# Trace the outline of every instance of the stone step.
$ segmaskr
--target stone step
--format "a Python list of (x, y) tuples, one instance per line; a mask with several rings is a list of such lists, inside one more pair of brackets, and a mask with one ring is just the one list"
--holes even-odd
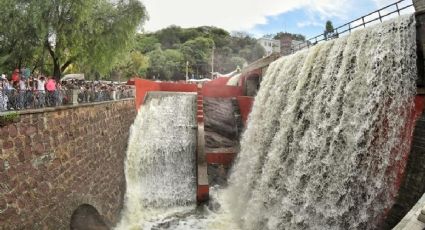
[(230, 165), (232, 164), (236, 156), (236, 153), (232, 152), (222, 152), (218, 153), (214, 152), (207, 152), (206, 155), (207, 162), (210, 164), (215, 164)]
[(204, 122), (204, 116), (202, 115), (197, 115), (197, 119), (198, 123)]

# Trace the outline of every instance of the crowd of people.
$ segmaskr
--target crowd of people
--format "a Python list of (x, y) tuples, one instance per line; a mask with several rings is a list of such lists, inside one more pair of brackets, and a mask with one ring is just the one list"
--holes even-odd
[(9, 79), (5, 74), (1, 74), (0, 79), (0, 112), (14, 110), (32, 109), (65, 105), (71, 103), (72, 98), (72, 94), (78, 93), (78, 103), (86, 103), (134, 97), (134, 92), (133, 87), (128, 85), (109, 82), (97, 81), (72, 80), (59, 82), (50, 76), (39, 75), (33, 76), (17, 68), (13, 73)]

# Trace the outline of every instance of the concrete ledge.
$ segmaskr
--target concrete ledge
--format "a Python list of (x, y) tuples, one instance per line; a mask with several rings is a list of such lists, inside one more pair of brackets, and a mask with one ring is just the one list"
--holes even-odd
[(41, 113), (58, 111), (71, 109), (84, 107), (88, 107), (100, 105), (110, 104), (120, 102), (130, 101), (134, 101), (134, 98), (128, 98), (126, 99), (114, 100), (98, 102), (89, 103), (85, 103), (76, 105), (71, 105), (52, 107), (48, 107), (37, 109), (17, 110), (2, 112), (0, 112), (0, 116), (5, 115), (11, 113), (16, 113), (20, 115)]
[(423, 195), (419, 201), (417, 203), (406, 215), (393, 229), (394, 230), (423, 230), (425, 227), (425, 223), (420, 220), (421, 212), (422, 210), (425, 206), (425, 195)]

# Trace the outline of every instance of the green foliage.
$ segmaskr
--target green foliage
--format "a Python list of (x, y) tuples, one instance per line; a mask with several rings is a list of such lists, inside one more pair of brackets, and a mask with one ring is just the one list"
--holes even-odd
[(4, 114), (0, 115), (0, 126), (2, 126), (15, 122), (19, 120), (20, 116), (18, 113), (13, 111), (14, 112), (8, 112)]
[(178, 50), (168, 49), (164, 51), (160, 48), (150, 52), (147, 54), (149, 58), (150, 62), (150, 66), (148, 70), (148, 75), (153, 79), (160, 79), (169, 80), (173, 79), (175, 80), (182, 77), (182, 73), (184, 69), (183, 62), (184, 64), (184, 55)]
[(171, 26), (153, 33), (138, 35), (134, 49), (139, 51), (148, 56), (150, 61), (150, 65), (148, 69), (148, 78), (162, 79), (166, 80), (170, 79), (177, 80), (185, 77), (186, 62), (189, 62), (189, 75), (202, 76), (209, 76), (211, 71), (212, 57), (212, 51), (214, 46), (214, 70), (222, 73), (226, 73), (235, 70), (237, 66), (241, 67), (262, 57), (265, 53), (263, 47), (257, 43), (256, 39), (245, 33), (241, 32), (237, 32), (231, 35), (226, 31), (217, 27), (206, 26), (185, 29), (177, 26)]
[(34, 69), (46, 65), (51, 65), (52, 73), (57, 78), (73, 64), (77, 65), (76, 69), (81, 69), (89, 72), (93, 70), (103, 73), (110, 71), (115, 63), (133, 47), (134, 37), (138, 28), (143, 22), (146, 17), (144, 6), (137, 0), (118, 1), (114, 3), (108, 0), (11, 0), (0, 2), (0, 36), (4, 41), (0, 46), (0, 57), (8, 53), (12, 54), (4, 64), (8, 67), (33, 66)]
[(6, 69), (10, 71), (27, 63), (32, 61), (34, 55), (38, 50), (39, 34), (37, 29), (37, 25), (34, 19), (41, 15), (31, 15), (27, 13), (35, 10), (40, 6), (34, 6), (23, 0), (13, 0), (9, 1), (0, 1), (0, 36), (1, 40), (0, 45), (0, 52), (1, 60), (0, 65), (2, 69)]
[(127, 79), (131, 78), (132, 77), (137, 76), (141, 77), (146, 76), (149, 65), (149, 58), (145, 55), (138, 51), (133, 51), (131, 52), (130, 52), (115, 66), (114, 71), (118, 74)]
[(277, 40), (279, 40), (285, 38), (290, 38), (294, 40), (303, 41), (307, 40), (306, 39), (304, 35), (298, 34), (294, 34), (286, 32), (280, 32), (275, 35), (274, 36), (273, 38)]
[(338, 37), (338, 33), (335, 32), (334, 29), (332, 22), (328, 20), (326, 23), (325, 28), (324, 35), (325, 39), (329, 39)]
[(332, 33), (334, 32), (334, 28), (332, 22), (328, 20), (327, 22), (326, 20), (325, 33)]
[(134, 49), (143, 53), (147, 53), (152, 51), (162, 46), (161, 45), (159, 42), (159, 39), (153, 36), (147, 36), (139, 34), (136, 37), (136, 42), (134, 48)]
[(202, 64), (207, 63), (211, 55), (212, 49), (214, 45), (213, 39), (201, 37), (197, 37), (197, 38), (188, 41), (183, 44), (180, 48), (181, 52), (185, 55), (184, 56), (189, 62), (194, 63)]

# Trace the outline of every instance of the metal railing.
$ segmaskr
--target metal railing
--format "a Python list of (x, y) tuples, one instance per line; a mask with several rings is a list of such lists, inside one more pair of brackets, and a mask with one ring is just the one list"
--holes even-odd
[[(129, 98), (134, 98), (134, 89), (128, 88), (129, 89), (107, 90), (61, 90), (49, 91), (27, 90), (18, 90), (14, 89), (8, 90), (4, 89), (0, 91), (0, 112), (33, 109), (38, 109), (48, 107), (54, 107), (75, 104), (91, 103), (95, 102), (108, 101)], [(73, 103), (73, 94), (77, 94), (77, 101)]]
[(312, 47), (320, 42), (325, 41), (336, 38), (347, 33), (349, 34), (354, 30), (360, 27), (364, 28), (369, 24), (379, 20), (381, 23), (384, 18), (396, 13), (401, 16), (401, 12), (413, 6), (413, 4), (402, 5), (402, 3), (408, 3), (408, 0), (401, 0), (396, 2), (358, 18), (338, 27), (334, 29), (332, 33), (326, 33), (326, 32), (311, 38), (304, 42), (293, 47), (292, 48), (292, 53), (293, 53), (302, 49)]

